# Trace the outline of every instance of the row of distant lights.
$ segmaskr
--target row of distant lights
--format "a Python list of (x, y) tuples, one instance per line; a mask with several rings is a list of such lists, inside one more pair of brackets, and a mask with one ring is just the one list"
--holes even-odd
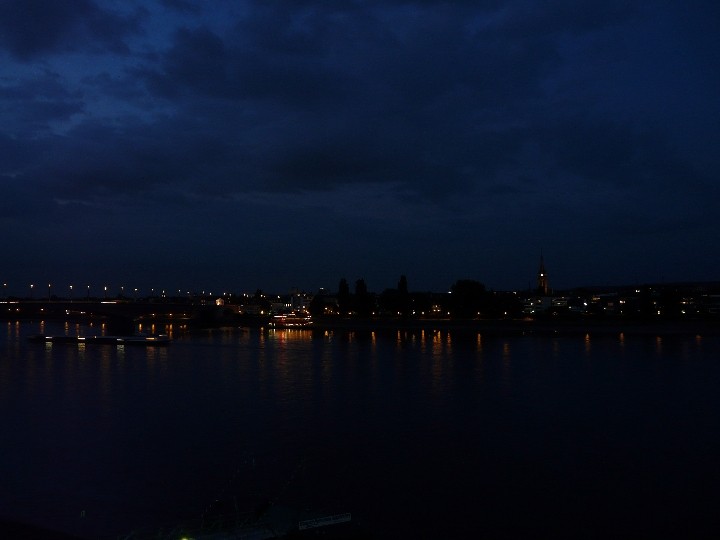
[[(207, 292), (203, 290), (200, 296), (213, 296), (213, 292)], [(233, 296), (233, 293), (222, 292), (222, 297)], [(71, 297), (74, 289), (73, 284), (68, 286)], [(48, 283), (48, 296), (50, 296), (50, 292), (52, 287), (52, 283)], [(167, 296), (167, 291), (162, 289), (161, 296), (163, 297)], [(151, 296), (155, 296), (155, 288), (150, 288)], [(35, 284), (30, 284), (31, 295), (35, 288)], [(252, 295), (245, 293), (241, 293), (243, 297), (248, 298), (252, 296)], [(107, 296), (108, 286), (104, 286), (103, 289), (105, 295)], [(89, 297), (91, 285), (87, 285), (87, 293)], [(121, 293), (119, 294), (124, 295), (124, 286), (120, 286)], [(133, 290), (135, 295), (137, 295), (139, 288), (134, 288)], [(8, 284), (3, 282), (3, 286), (6, 292)], [(182, 289), (177, 289), (178, 295), (182, 295)], [(260, 294), (260, 298), (267, 298), (266, 294)], [(190, 290), (185, 292), (189, 296), (193, 294)], [(276, 298), (281, 299), (280, 294)]]
[[(68, 285), (70, 293), (71, 295), (75, 287), (73, 285)], [(31, 284), (29, 285), (31, 292), (35, 289), (35, 284)], [(52, 289), (52, 284), (48, 282), (48, 292)], [(108, 292), (108, 286), (103, 286), (104, 293)], [(3, 283), (3, 287), (6, 292), (8, 283)], [(120, 290), (123, 295), (125, 287), (121, 285)], [(87, 285), (88, 295), (91, 289), (91, 285)], [(136, 295), (140, 289), (134, 288), (133, 290)], [(162, 294), (164, 297), (167, 293), (166, 290), (162, 290)], [(154, 288), (151, 288), (151, 296), (154, 295)], [(201, 295), (205, 296), (207, 291), (202, 291)], [(214, 294), (211, 292), (207, 292), (208, 297)], [(178, 294), (183, 294), (181, 289), (178, 289)], [(187, 291), (186, 294), (191, 295), (191, 291)], [(223, 296), (227, 296), (229, 293), (223, 293)], [(248, 296), (246, 293), (244, 296)]]

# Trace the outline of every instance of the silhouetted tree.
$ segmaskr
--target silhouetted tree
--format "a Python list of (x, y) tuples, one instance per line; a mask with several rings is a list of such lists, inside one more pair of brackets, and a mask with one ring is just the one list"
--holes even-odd
[(403, 318), (407, 318), (409, 316), (411, 309), (410, 295), (409, 295), (407, 279), (405, 275), (401, 275), (398, 284), (398, 304), (399, 302), (398, 310), (401, 314)]
[(431, 293), (425, 292), (414, 292), (410, 294), (410, 306), (417, 316), (430, 316), (433, 302)]
[(474, 280), (458, 280), (451, 288), (452, 293), (450, 300), (452, 316), (456, 318), (474, 318), (484, 311), (488, 306), (486, 290), (483, 284)]
[(373, 310), (373, 297), (368, 293), (367, 286), (364, 279), (358, 279), (355, 284), (355, 295), (353, 305), (354, 305), (354, 309), (358, 316), (366, 318), (370, 316)]
[(407, 295), (408, 293), (408, 288), (407, 279), (405, 275), (401, 275), (399, 280), (397, 289), (399, 294), (403, 295), (403, 294)]
[[(489, 291), (485, 293), (483, 301), (481, 303), (481, 308), (482, 316), (494, 318), (510, 318), (520, 316), (522, 312), (523, 305), (515, 294), (506, 292), (497, 292)], [(568, 310), (566, 308), (558, 310), (560, 315), (565, 314)]]
[(663, 287), (660, 292), (658, 302), (658, 306), (662, 316), (669, 319), (674, 319), (680, 317), (682, 310), (682, 296), (679, 290), (674, 287)]
[(410, 311), (411, 298), (408, 290), (406, 277), (402, 275), (398, 283), (398, 288), (394, 289), (388, 289), (384, 290), (380, 297), (380, 308), (382, 312), (395, 316), (399, 316), (407, 317)]
[(270, 308), (271, 304), (269, 300), (260, 289), (257, 289), (254, 295), (253, 300), (253, 304), (260, 306), (266, 310)]
[(397, 315), (399, 311), (399, 304), (398, 299), (399, 297), (397, 289), (386, 289), (379, 295), (379, 310), (385, 315)]
[(308, 307), (308, 310), (313, 318), (322, 317), (325, 313), (325, 296), (321, 294), (316, 294), (311, 301)]
[(345, 316), (349, 313), (351, 306), (351, 302), (350, 291), (348, 283), (346, 279), (342, 278), (339, 283), (338, 290), (338, 308), (340, 315)]
[(639, 302), (639, 314), (641, 318), (654, 318), (657, 313), (657, 303), (656, 296), (653, 290), (650, 286), (643, 286), (639, 295), (638, 304)]

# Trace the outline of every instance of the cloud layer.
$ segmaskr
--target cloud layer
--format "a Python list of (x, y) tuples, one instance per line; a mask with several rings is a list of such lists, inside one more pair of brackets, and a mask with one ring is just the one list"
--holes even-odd
[[(364, 277), (373, 290), (391, 286), (403, 272), (420, 288), (443, 289), (459, 277), (472, 277), (496, 288), (524, 287), (533, 276), (540, 247), (559, 285), (675, 279), (716, 279), (717, 257), (706, 248), (717, 241), (718, 160), (713, 150), (719, 124), (717, 49), (718, 8), (708, 3), (547, 2), (511, 1), (464, 2), (212, 2), (175, 1), (122, 3), (85, 0), (78, 2), (5, 2), (0, 9), (0, 115), (0, 187), (5, 250), (11, 262), (2, 271), (15, 283), (42, 279), (153, 283), (164, 281), (185, 287), (272, 288), (334, 286), (340, 277)], [(67, 242), (83, 246), (82, 253), (68, 253)]]

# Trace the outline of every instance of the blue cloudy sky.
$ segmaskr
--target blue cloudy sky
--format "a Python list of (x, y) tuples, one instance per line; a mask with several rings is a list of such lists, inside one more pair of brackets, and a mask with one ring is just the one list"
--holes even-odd
[(364, 278), (374, 292), (395, 285), (400, 274), (407, 274), (411, 290), (445, 290), (458, 278), (478, 279), (493, 289), (525, 288), (534, 277), (541, 248), (553, 286), (720, 279), (720, 175), (720, 5), (716, 2), (577, 0), (384, 1), (1, 0), (0, 9), (0, 278), (21, 293), (32, 283), (73, 284), (199, 290), (269, 290), (335, 288), (340, 278)]

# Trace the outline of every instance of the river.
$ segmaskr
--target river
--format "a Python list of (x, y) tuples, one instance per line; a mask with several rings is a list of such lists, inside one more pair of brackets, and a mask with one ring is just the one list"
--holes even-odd
[(85, 538), (112, 538), (135, 531), (152, 531), (223, 509), (250, 511), (266, 503), (330, 514), (348, 512), (369, 538), (513, 538), (535, 536), (575, 538), (659, 537), (672, 533), (688, 538), (718, 532), (720, 491), (720, 338), (716, 336), (484, 336), (476, 332), (424, 331), (344, 332), (291, 330), (226, 329), (174, 334), (172, 346), (155, 348), (34, 344), (25, 339), (33, 333), (90, 333), (96, 330), (72, 325), (10, 322), (0, 335), (0, 416), (3, 438), (0, 450), (0, 517), (64, 531)]

